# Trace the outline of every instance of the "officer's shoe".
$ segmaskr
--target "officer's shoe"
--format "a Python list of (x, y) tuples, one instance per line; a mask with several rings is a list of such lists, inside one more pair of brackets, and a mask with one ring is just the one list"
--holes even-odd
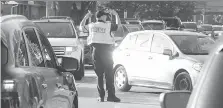
[(104, 102), (104, 98), (99, 97), (98, 99), (97, 97), (97, 101), (100, 102)]
[(110, 97), (107, 97), (107, 101), (114, 102), (120, 102), (121, 101), (118, 97), (114, 96)]

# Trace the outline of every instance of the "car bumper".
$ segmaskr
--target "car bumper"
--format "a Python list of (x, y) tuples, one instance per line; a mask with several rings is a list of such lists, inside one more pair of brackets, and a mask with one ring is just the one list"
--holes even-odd
[(20, 102), (19, 99), (20, 101), (18, 94), (18, 92), (1, 92), (1, 106), (4, 106), (4, 108), (12, 108), (10, 107), (17, 108), (19, 106)]

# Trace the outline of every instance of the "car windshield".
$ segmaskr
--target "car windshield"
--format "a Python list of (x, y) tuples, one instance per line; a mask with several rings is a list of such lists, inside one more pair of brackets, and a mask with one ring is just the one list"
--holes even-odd
[(211, 47), (215, 42), (209, 37), (199, 36), (193, 36), (183, 35), (181, 36), (177, 35), (179, 36), (173, 35), (175, 36), (171, 36), (171, 37), (178, 47), (184, 54), (191, 55), (208, 55)]
[(47, 37), (63, 38), (75, 38), (76, 36), (71, 23), (65, 22), (37, 22), (36, 24), (40, 27)]
[(217, 31), (223, 31), (223, 27), (219, 26), (217, 26), (212, 28), (214, 29), (212, 30)]
[(183, 23), (184, 27), (187, 29), (196, 29), (197, 27), (198, 26), (194, 23)]
[(212, 26), (202, 26), (202, 27), (204, 30), (205, 31), (212, 31)]
[(164, 24), (162, 23), (142, 23), (143, 28), (146, 30), (163, 30), (164, 28)]

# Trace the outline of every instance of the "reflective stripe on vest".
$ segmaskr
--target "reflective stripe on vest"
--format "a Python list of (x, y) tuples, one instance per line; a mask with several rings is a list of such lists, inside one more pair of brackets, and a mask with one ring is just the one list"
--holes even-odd
[(88, 45), (93, 44), (91, 43), (95, 43), (110, 44), (114, 44), (114, 42), (115, 42), (113, 37), (112, 37), (110, 33), (111, 27), (111, 23), (97, 22), (95, 23), (89, 24), (89, 36), (87, 40)]

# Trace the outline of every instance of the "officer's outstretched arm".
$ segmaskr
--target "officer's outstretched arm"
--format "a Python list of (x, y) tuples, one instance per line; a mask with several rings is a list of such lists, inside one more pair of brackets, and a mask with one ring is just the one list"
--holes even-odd
[(82, 31), (84, 31), (86, 28), (87, 32), (89, 29), (87, 25), (86, 24), (87, 19), (88, 19), (93, 15), (89, 12), (88, 12), (83, 19), (80, 24), (80, 28), (78, 28)]
[(122, 23), (121, 22), (118, 14), (116, 11), (112, 10), (111, 12), (114, 16), (115, 15), (116, 24), (118, 25)]

